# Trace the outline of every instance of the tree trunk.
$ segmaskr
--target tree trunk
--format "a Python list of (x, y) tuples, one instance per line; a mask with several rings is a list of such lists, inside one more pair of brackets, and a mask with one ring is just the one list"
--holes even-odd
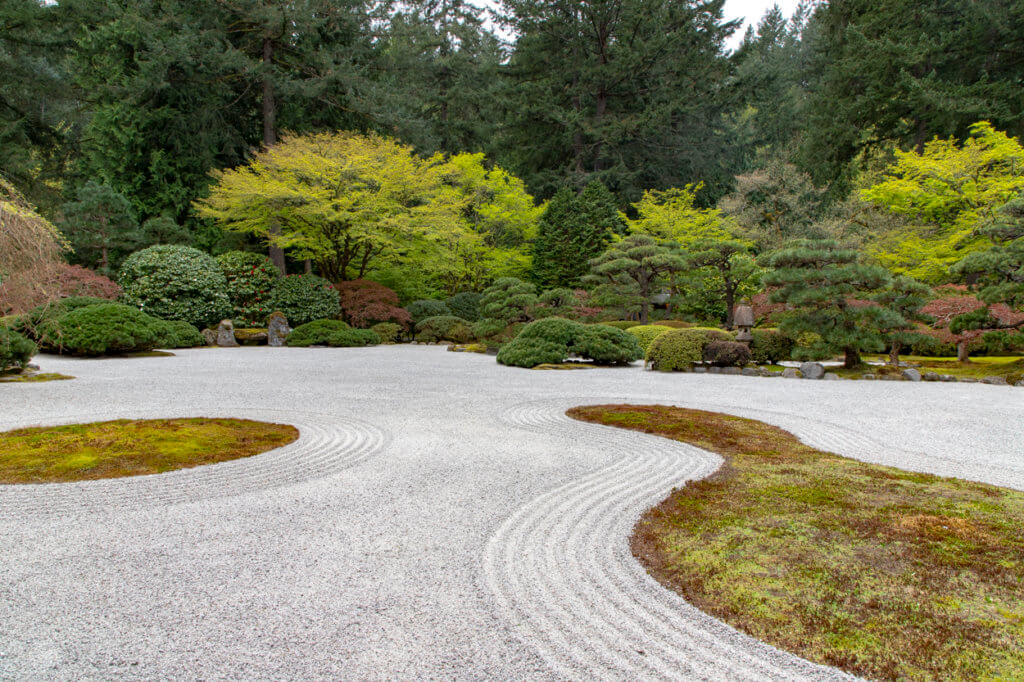
[[(269, 71), (272, 65), (273, 53), (273, 42), (270, 36), (264, 36), (262, 46), (262, 59), (264, 70), (262, 89), (263, 142), (266, 148), (276, 143), (276, 104), (274, 98), (273, 84)], [(281, 235), (280, 226), (272, 220), (269, 231), (271, 238), (268, 251), (269, 258), (282, 275), (286, 274), (284, 252), (282, 247), (274, 243), (274, 238)]]
[(100, 272), (106, 272), (108, 268), (109, 263), (108, 248), (105, 244), (101, 248), (101, 255)]
[(853, 348), (846, 348), (845, 351), (844, 368), (851, 369), (858, 367), (861, 363), (861, 357), (859, 351)]
[(734, 327), (735, 287), (732, 286), (727, 278), (725, 281), (725, 301), (727, 310), (726, 311), (726, 328), (731, 331)]
[(899, 356), (901, 348), (901, 344), (894, 341), (891, 346), (889, 358), (889, 363), (892, 367), (897, 368), (899, 367)]
[(304, 274), (312, 274), (312, 261), (308, 258), (304, 260)]
[(957, 358), (958, 362), (965, 363), (969, 362), (968, 342), (966, 340), (958, 341), (957, 348)]

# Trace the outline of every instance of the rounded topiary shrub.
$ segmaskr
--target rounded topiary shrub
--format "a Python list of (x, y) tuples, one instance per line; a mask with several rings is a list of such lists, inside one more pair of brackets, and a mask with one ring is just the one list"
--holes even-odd
[(420, 321), (415, 328), (415, 341), (422, 343), (432, 343), (442, 341), (457, 343), (468, 343), (474, 339), (472, 330), (467, 320), (451, 315), (443, 315), (427, 318)]
[(462, 292), (446, 299), (444, 303), (452, 315), (454, 315), (470, 322), (477, 322), (480, 318), (480, 304), (483, 294), (471, 292)]
[(206, 341), (197, 328), (186, 322), (175, 320), (161, 320), (153, 317), (153, 326), (159, 336), (155, 347), (164, 348), (186, 348), (206, 345)]
[(547, 318), (527, 324), (516, 337), (499, 351), (497, 359), (500, 364), (524, 367), (534, 367), (540, 364), (559, 363), (573, 355), (590, 360), (597, 364), (623, 364), (641, 358), (643, 354), (635, 337), (615, 328), (601, 325), (586, 325), (561, 318)]
[(733, 341), (723, 341), (717, 340), (708, 343), (703, 352), (703, 361), (708, 364), (720, 367), (743, 367), (751, 362), (751, 351), (745, 344)]
[(134, 253), (125, 260), (119, 273), (119, 283), (123, 289), (122, 301), (146, 313), (164, 319), (185, 321), (197, 327), (212, 325), (231, 314), (231, 305), (227, 292), (227, 282), (216, 260), (195, 248), (173, 245), (158, 245)]
[(333, 347), (359, 347), (379, 344), (381, 340), (380, 336), (371, 330), (350, 328), (334, 332), (327, 336), (327, 345)]
[(752, 338), (750, 349), (753, 361), (759, 364), (776, 364), (782, 361), (791, 359), (792, 352), (795, 345), (793, 339), (774, 328), (752, 329)]
[(642, 323), (638, 321), (631, 321), (617, 320), (615, 321), (608, 321), (597, 323), (603, 325), (625, 330), (642, 325)]
[(656, 324), (654, 325), (642, 325), (631, 327), (625, 331), (636, 338), (645, 353), (654, 339), (658, 336), (670, 330), (671, 327)]
[(339, 320), (320, 319), (297, 326), (287, 337), (286, 344), (290, 346), (303, 347), (314, 345), (328, 345), (328, 340), (331, 335), (351, 328), (348, 324)]
[(289, 275), (278, 280), (273, 287), (270, 300), (272, 310), (281, 310), (292, 325), (301, 325), (316, 320), (335, 318), (340, 314), (339, 294), (326, 279), (310, 274)]
[(501, 336), (508, 326), (504, 320), (492, 318), (483, 318), (472, 325), (472, 332), (475, 338), (481, 341), (497, 339)]
[(649, 347), (646, 354), (646, 363), (653, 369), (659, 371), (690, 371), (694, 365), (703, 361), (703, 352), (708, 343), (715, 340), (732, 340), (732, 335), (720, 329), (695, 327), (670, 330), (656, 337)]
[(268, 316), (273, 310), (270, 306), (271, 291), (274, 285), (282, 276), (266, 255), (257, 253), (238, 251), (230, 251), (216, 257), (217, 262), (226, 279), (228, 296), (232, 306), (232, 318), (238, 327), (257, 327), (265, 324)]
[(444, 302), (436, 300), (423, 299), (414, 301), (407, 306), (406, 309), (410, 316), (414, 327), (419, 324), (422, 320), (433, 317), (446, 316), (451, 316), (452, 313)]
[(497, 280), (483, 292), (480, 302), (480, 314), (490, 318), (502, 319), (509, 323), (531, 320), (531, 311), (538, 303), (535, 285), (513, 277), (504, 277)]
[(0, 373), (12, 369), (21, 369), (27, 364), (37, 349), (33, 342), (16, 332), (0, 325)]
[(391, 344), (397, 343), (401, 340), (403, 331), (402, 325), (388, 322), (382, 322), (372, 326), (370, 330), (377, 334), (380, 339), (380, 343)]
[(115, 303), (105, 303), (76, 309), (61, 316), (54, 322), (59, 331), (59, 344), (61, 351), (76, 355), (93, 356), (152, 350), (161, 339), (160, 321), (131, 306)]

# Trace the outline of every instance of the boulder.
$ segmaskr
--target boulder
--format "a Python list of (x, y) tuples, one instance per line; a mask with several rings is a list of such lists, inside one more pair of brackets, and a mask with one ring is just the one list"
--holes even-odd
[(835, 381), (840, 379), (839, 375), (829, 372), (830, 373), (825, 373), (823, 377), (823, 380)]
[(802, 376), (801, 371), (791, 367), (783, 370), (781, 376), (784, 378), (801, 378)]
[(1009, 385), (1008, 381), (1004, 377), (1000, 376), (987, 376), (982, 379), (980, 383), (991, 385), (1000, 385), (1005, 386)]
[(979, 379), (971, 377), (962, 377), (954, 379), (961, 383), (979, 383), (980, 381)]
[(742, 375), (742, 370), (738, 367), (725, 367), (721, 369), (721, 373), (727, 375)]
[(216, 334), (216, 345), (220, 347), (236, 347), (239, 345), (234, 334), (233, 322), (229, 319), (225, 319), (220, 322)]
[(292, 329), (289, 325), (285, 315), (279, 311), (275, 311), (268, 317), (267, 340), (268, 345), (276, 347), (284, 346), (287, 336), (291, 333)]
[(751, 368), (743, 368), (741, 372), (742, 376), (760, 376), (759, 370), (755, 368)]
[(822, 379), (825, 374), (825, 369), (820, 363), (814, 362), (803, 362), (800, 367), (800, 371), (803, 377), (808, 379), (817, 380)]
[(864, 380), (876, 380), (877, 378), (875, 374), (871, 373), (867, 373), (863, 375), (862, 375), (861, 379)]
[(234, 334), (237, 341), (243, 345), (262, 345), (267, 343), (268, 335), (268, 330), (259, 328), (243, 328), (234, 330)]
[(713, 374), (718, 374), (722, 373), (723, 368), (715, 366), (712, 366), (707, 368), (707, 372)]
[(930, 371), (923, 374), (922, 376), (922, 380), (928, 382), (936, 382), (942, 380), (939, 374), (935, 372)]
[(201, 334), (206, 342), (209, 346), (217, 346), (217, 332), (209, 328), (207, 328), (202, 330)]
[(450, 344), (447, 349), (450, 352), (455, 352), (486, 353), (488, 349), (485, 344), (475, 343), (471, 343), (467, 344)]
[(902, 371), (902, 377), (906, 380), (914, 382), (918, 382), (922, 380), (921, 373), (916, 369), (911, 368), (907, 368)]
[(692, 371), (695, 373), (707, 373), (707, 368), (702, 366), (695, 366)]
[(940, 375), (940, 381), (943, 382), (955, 382), (957, 378), (951, 375)]

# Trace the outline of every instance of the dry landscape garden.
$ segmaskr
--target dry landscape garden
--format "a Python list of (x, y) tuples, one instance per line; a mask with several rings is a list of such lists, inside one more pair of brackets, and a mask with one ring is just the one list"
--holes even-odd
[(0, 679), (401, 679), (1024, 680), (1024, 3), (1014, 0), (819, 0), (784, 10), (755, 2), (738, 12), (726, 0), (544, 0), (371, 2), (360, 0), (136, 2), (11, 0), (0, 4), (0, 592)]

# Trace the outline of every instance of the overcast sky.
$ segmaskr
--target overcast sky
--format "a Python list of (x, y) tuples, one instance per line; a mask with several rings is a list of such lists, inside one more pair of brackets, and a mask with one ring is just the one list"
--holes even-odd
[(745, 23), (730, 39), (726, 45), (731, 49), (735, 49), (741, 41), (747, 25), (756, 26), (766, 11), (774, 4), (778, 4), (782, 11), (784, 16), (788, 18), (792, 15), (798, 4), (798, 0), (726, 0), (724, 7), (724, 16), (726, 20), (737, 19), (743, 19)]

